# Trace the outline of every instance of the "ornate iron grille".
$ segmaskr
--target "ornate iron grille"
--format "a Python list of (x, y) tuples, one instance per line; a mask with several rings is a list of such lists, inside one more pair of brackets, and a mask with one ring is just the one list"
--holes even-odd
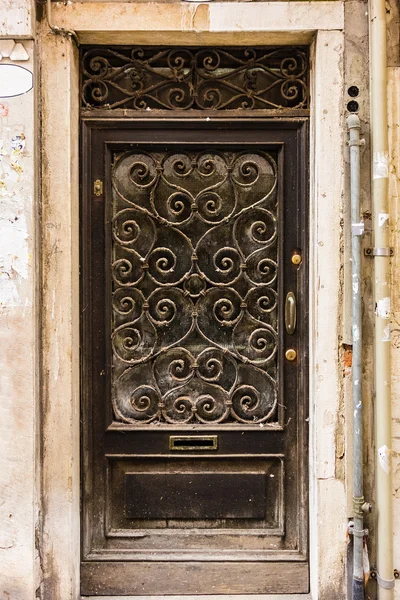
[(277, 229), (277, 166), (272, 156), (258, 149), (244, 152), (194, 151), (157, 152), (131, 151), (115, 156), (112, 173), (113, 191), (113, 254), (111, 267), (113, 286), (113, 407), (117, 421), (142, 424), (156, 421), (170, 424), (235, 422), (251, 424), (276, 420), (277, 386), (277, 284), (278, 262)]
[(156, 109), (204, 110), (255, 109), (308, 109), (309, 96), (308, 73), (308, 49), (289, 47), (250, 48), (167, 48), (153, 47), (131, 48), (122, 47), (108, 48), (98, 47), (83, 50), (81, 68), (82, 77), (81, 88), (83, 108), (95, 108), (147, 110)]

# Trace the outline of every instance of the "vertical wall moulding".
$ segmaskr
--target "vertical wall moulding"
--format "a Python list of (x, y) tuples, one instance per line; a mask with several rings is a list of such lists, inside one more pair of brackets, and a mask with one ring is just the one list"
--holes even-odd
[[(310, 411), (310, 443), (311, 463), (310, 486), (311, 505), (310, 522), (311, 576), (311, 590), (313, 598), (344, 597), (343, 525), (346, 519), (344, 481), (336, 479), (336, 430), (341, 393), (338, 358), (339, 329), (341, 308), (341, 260), (339, 252), (332, 252), (332, 248), (339, 248), (341, 241), (340, 219), (343, 185), (344, 149), (343, 126), (343, 61), (344, 37), (341, 31), (334, 32), (318, 31), (314, 46), (312, 107), (311, 180), (311, 198), (310, 255), (311, 259), (310, 288), (310, 387), (311, 406)], [(322, 156), (330, 156), (330, 168), (326, 170)], [(326, 517), (335, 513), (335, 519)]]
[[(46, 576), (44, 600), (79, 600), (79, 374), (78, 237), (78, 56), (71, 42), (42, 31), (40, 36), (42, 104), (43, 237), (42, 242), (43, 264), (43, 501), (44, 519), (43, 552)], [(344, 541), (343, 526), (346, 521), (346, 501), (343, 481), (337, 478), (335, 459), (335, 437), (337, 413), (341, 396), (338, 359), (339, 315), (341, 308), (340, 281), (340, 252), (332, 253), (332, 248), (340, 248), (340, 216), (344, 165), (343, 109), (343, 2), (316, 2), (303, 11), (298, 43), (304, 43), (305, 35), (314, 40), (311, 149), (310, 172), (312, 182), (311, 193), (311, 329), (313, 333), (311, 343), (311, 461), (310, 465), (311, 517), (311, 591), (313, 599), (344, 598)], [(258, 20), (242, 20), (224, 31), (211, 16), (203, 28), (224, 34), (230, 44), (246, 44), (250, 34), (270, 42), (266, 25), (264, 34), (251, 29)], [(56, 5), (57, 22), (80, 33), (94, 17), (84, 4), (72, 4), (66, 6)], [(118, 32), (126, 28), (126, 18), (113, 6), (113, 29), (85, 33), (85, 44), (109, 37), (118, 44)], [(275, 29), (282, 36), (293, 29), (301, 3), (289, 3), (288, 13)], [(154, 32), (149, 21), (141, 19), (140, 43), (154, 43)], [(169, 5), (156, 4), (159, 24), (166, 23), (166, 30), (170, 31)], [(197, 33), (188, 31), (185, 44), (192, 45), (199, 43)], [(210, 5), (210, 10), (224, 11), (222, 3)], [(133, 4), (131, 9), (140, 13), (145, 5)], [(263, 9), (263, 23), (268, 21), (267, 2)], [(227, 3), (225, 17), (229, 17), (230, 8)], [(325, 23), (328, 30), (317, 30)], [(324, 168), (329, 155), (329, 169)], [(275, 9), (270, 3), (271, 16)], [(60, 131), (64, 137), (60, 145)]]
[(44, 574), (44, 600), (76, 600), (79, 596), (79, 439), (79, 257), (78, 124), (78, 95), (77, 52), (72, 42), (61, 36), (46, 34), (41, 38), (40, 51), (41, 72), (42, 156), (42, 352), (42, 434), (43, 438), (42, 493), (43, 525), (42, 551)]

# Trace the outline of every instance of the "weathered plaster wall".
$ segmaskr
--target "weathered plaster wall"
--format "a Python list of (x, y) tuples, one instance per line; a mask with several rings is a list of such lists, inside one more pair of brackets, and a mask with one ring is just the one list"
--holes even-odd
[[(0, 204), (0, 574), (0, 600), (34, 600), (37, 591), (47, 600), (79, 600), (79, 518), (78, 221), (78, 80), (76, 51), (67, 39), (50, 34), (44, 25), (40, 35), (40, 113), (43, 125), (40, 149), (42, 188), (42, 238), (35, 245), (34, 170), (34, 92), (0, 102)], [(315, 114), (311, 163), (313, 172), (312, 240), (314, 244), (312, 306), (314, 330), (312, 380), (311, 503), (312, 590), (314, 599), (344, 598), (345, 524), (351, 513), (351, 409), (349, 352), (341, 344), (350, 344), (345, 263), (349, 257), (345, 245), (348, 219), (346, 187), (342, 169), (345, 155), (344, 111), (347, 85), (359, 84), (362, 133), (367, 143), (363, 150), (362, 209), (369, 212), (369, 144), (367, 70), (367, 4), (362, 0), (319, 2), (240, 3), (216, 2), (208, 4), (92, 2), (54, 3), (54, 19), (57, 24), (78, 29), (83, 42), (154, 43), (154, 29), (159, 43), (310, 43), (317, 28), (325, 29), (316, 36), (317, 60), (313, 66)], [(392, 366), (393, 372), (393, 449), (395, 537), (395, 567), (400, 567), (400, 220), (398, 202), (400, 163), (400, 80), (397, 3), (391, 0), (388, 16), (391, 33), (389, 48), (389, 89), (391, 132), (391, 209), (394, 255), (392, 262), (393, 292)], [(33, 28), (31, 5), (23, 0), (0, 0), (0, 37), (30, 37)], [(365, 397), (366, 498), (373, 495), (373, 436), (371, 347), (366, 342)], [(372, 337), (371, 265), (365, 264), (365, 336)], [(35, 372), (39, 337), (43, 345), (42, 389), (43, 423), (38, 417)], [(39, 519), (35, 493), (35, 470), (41, 475), (43, 520)], [(35, 287), (39, 246), (42, 250), (43, 297)], [(32, 58), (22, 66), (32, 68), (33, 43), (23, 42)], [(35, 551), (35, 524), (42, 556), (41, 564)], [(40, 309), (43, 320), (42, 336), (35, 327)], [(44, 567), (44, 577), (34, 578), (39, 566)], [(40, 456), (34, 439), (43, 440)], [(329, 170), (320, 157), (329, 156)], [(344, 6), (346, 27), (342, 35)], [(279, 33), (285, 21), (287, 33)], [(60, 132), (64, 137), (60, 148)]]
[(1, 0), (0, 9), (0, 38), (23, 38), (28, 39), (34, 37), (35, 21), (35, 5), (33, 1), (29, 0)]
[(60, 26), (78, 31), (81, 43), (153, 44), (154, 40), (149, 38), (149, 31), (157, 32), (157, 44), (237, 44), (267, 44), (310, 43), (316, 30), (335, 30), (342, 27), (344, 6), (343, 2), (336, 0), (320, 0), (316, 2), (276, 1), (260, 2), (256, 4), (239, 2), (213, 2), (207, 3), (181, 2), (177, 4), (167, 4), (159, 2), (120, 2), (110, 3), (86, 2), (54, 3), (53, 13), (54, 21)]
[[(12, 98), (0, 98), (0, 349), (0, 583), (0, 598), (6, 600), (32, 600), (35, 595), (35, 526), (37, 515), (35, 488), (36, 358), (36, 315), (37, 307), (35, 303), (35, 230), (34, 173), (35, 144), (34, 121), (34, 90)], [(23, 41), (30, 58), (20, 65), (33, 71), (33, 41)], [(14, 62), (2, 57), (0, 65)], [(18, 24), (11, 32), (20, 31)]]
[[(344, 479), (343, 471), (337, 468), (336, 453), (336, 440), (340, 408), (343, 400), (340, 362), (340, 318), (342, 307), (342, 263), (340, 251), (332, 254), (331, 247), (339, 249), (342, 242), (341, 219), (343, 208), (343, 160), (344, 148), (343, 65), (344, 38), (342, 30), (331, 33), (320, 31), (317, 35), (313, 68), (314, 78), (312, 91), (313, 109), (310, 162), (312, 175), (312, 184), (310, 192), (310, 316), (310, 435), (310, 486), (312, 497), (310, 513), (311, 591), (314, 597), (329, 600), (334, 597), (344, 598), (345, 548), (343, 542), (343, 532), (340, 525), (346, 518)], [(330, 545), (326, 544), (320, 534), (330, 510), (331, 503), (335, 505), (338, 517), (337, 521), (331, 521), (329, 531)], [(328, 154), (337, 168), (329, 170), (324, 168), (320, 158)], [(330, 565), (330, 581), (326, 576), (326, 564)], [(332, 319), (327, 319), (326, 314), (335, 315)]]

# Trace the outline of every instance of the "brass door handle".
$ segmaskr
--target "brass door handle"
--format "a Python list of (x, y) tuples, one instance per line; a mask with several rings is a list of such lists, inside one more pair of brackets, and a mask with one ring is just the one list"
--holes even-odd
[(286, 297), (285, 306), (285, 324), (287, 333), (291, 335), (295, 332), (296, 324), (297, 313), (296, 302), (296, 298), (293, 292), (289, 292)]
[(295, 349), (291, 348), (285, 351), (285, 358), (289, 361), (294, 361), (297, 357), (297, 353)]

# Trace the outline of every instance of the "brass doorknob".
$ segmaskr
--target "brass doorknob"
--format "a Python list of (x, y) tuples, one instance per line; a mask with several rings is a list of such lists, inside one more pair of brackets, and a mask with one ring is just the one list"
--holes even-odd
[(285, 353), (285, 356), (288, 361), (293, 361), (296, 359), (297, 355), (297, 354), (296, 350), (292, 349), (288, 349)]
[(291, 260), (294, 265), (298, 265), (301, 263), (302, 259), (301, 255), (300, 255), (296, 250), (292, 256)]

